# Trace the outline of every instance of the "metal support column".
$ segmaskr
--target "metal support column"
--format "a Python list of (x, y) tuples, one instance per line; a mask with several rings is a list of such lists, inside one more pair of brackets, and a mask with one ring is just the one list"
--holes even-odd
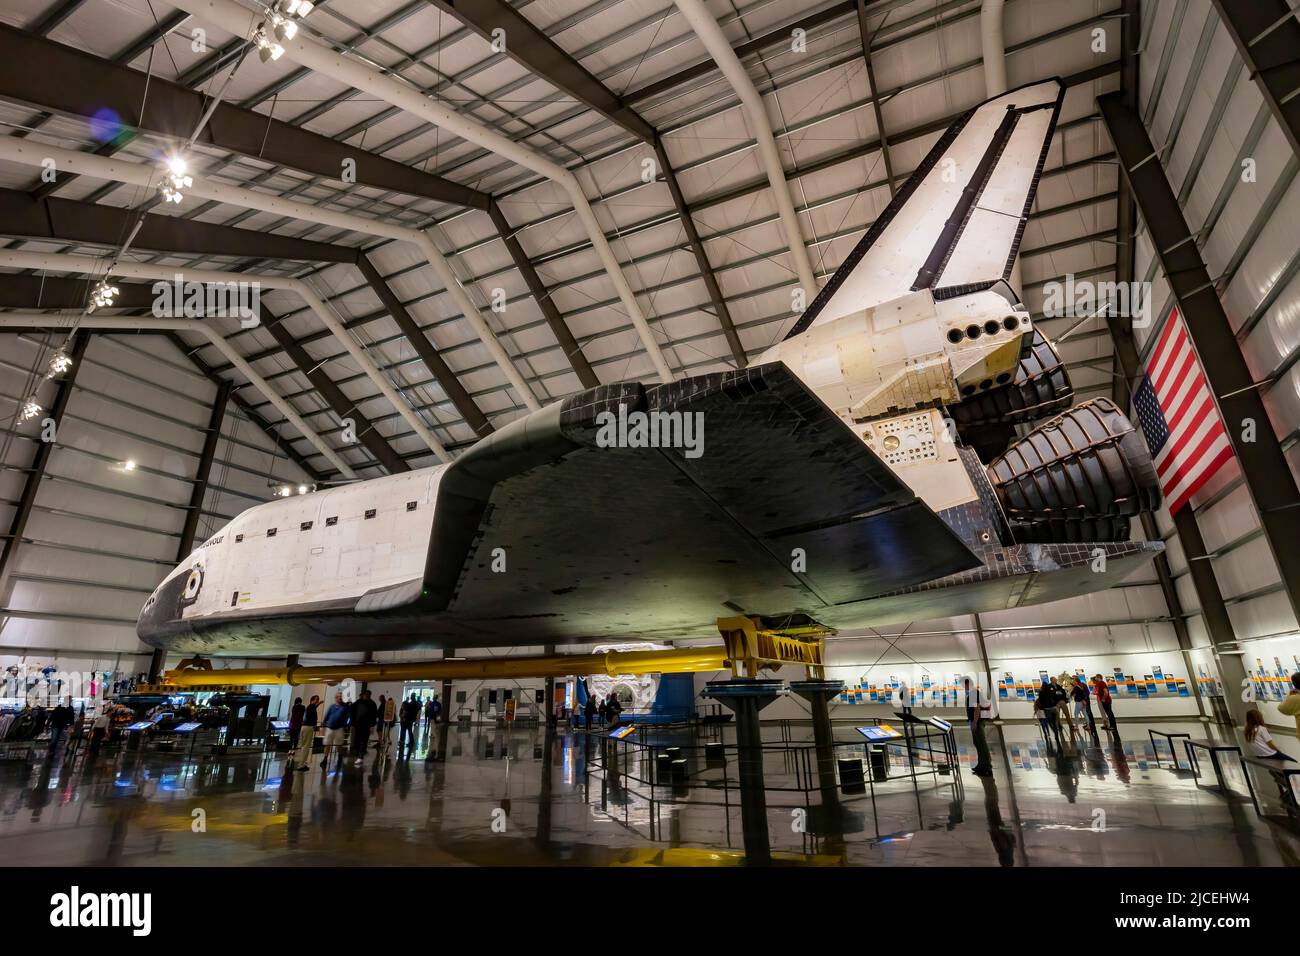
[(69, 351), (73, 364), (58, 382), (49, 414), (45, 417), (54, 422), (56, 441), (40, 441), (9, 526), (7, 534), (0, 544), (0, 600), (7, 594), (7, 579), (12, 569), (13, 558), (20, 546), (51, 456), (57, 441), (57, 433), (74, 389), (76, 376), (82, 365), (90, 337), (86, 332), (75, 335)]
[(895, 179), (887, 135), (885, 128), (878, 87), (875, 75), (871, 50), (871, 34), (868, 24), (867, 0), (856, 0), (857, 19), (874, 117), (876, 124), (881, 154), (891, 198), (896, 195)]
[(519, 241), (513, 228), (504, 215), (497, 203), (492, 201), (487, 211), (516, 268), (522, 276), (531, 294), (583, 388), (595, 388), (601, 383), (586, 358), (546, 287)]
[[(277, 449), (281, 451), (315, 482), (322, 482), (325, 476), (311, 465), (307, 460), (293, 445), (291, 441), (282, 435), (278, 427), (270, 422), (253, 408), (251, 404), (236, 392), (232, 392), (230, 400), (256, 427), (264, 433)], [(223, 381), (213, 368), (198, 355), (199, 347), (190, 347), (175, 330), (162, 333), (206, 377), (215, 384), (219, 384)]]
[(365, 255), (361, 253), (356, 262), (364, 277), (407, 340), (466, 422), (480, 437), (492, 431), (492, 426), (459, 380), (378, 271)]
[[(442, 681), (442, 708), (440, 716), (441, 724), (445, 727), (449, 726), (450, 715), (452, 707), (452, 680), (449, 678)], [(444, 661), (456, 653), (454, 648), (447, 648), (442, 652)]]
[(996, 686), (986, 645), (985, 634), (982, 627), (982, 623), (978, 614), (971, 614), (975, 631), (978, 649), (987, 679), (987, 687), (985, 691), (989, 702), (996, 708)]
[(791, 681), (789, 685), (791, 691), (808, 702), (812, 719), (822, 805), (828, 813), (838, 809), (839, 805), (834, 750), (833, 731), (829, 711), (829, 702), (843, 691), (845, 682), (834, 680), (806, 680), (802, 681)]
[(716, 316), (738, 368), (744, 368), (747, 364), (747, 356), (723, 294), (717, 281), (689, 208), (663, 145), (661, 137), (656, 133), (652, 143), (658, 164), (668, 186), (681, 223), (707, 291)]
[[(217, 387), (203, 444), (192, 485), (191, 493), (177, 551), (176, 563), (184, 562), (193, 551), (210, 476), (232, 387), (230, 382), (222, 380)], [(152, 652), (148, 675), (149, 684), (156, 683), (164, 668), (166, 653), (163, 649), (156, 649)]]
[[(1266, 409), (1204, 263), (1149, 136), (1138, 115), (1124, 102), (1122, 91), (1098, 96), (1099, 107), (1117, 152), (1123, 172), (1148, 229), (1154, 247), (1212, 391), (1294, 613), (1300, 618), (1300, 539), (1300, 495)], [(1252, 440), (1246, 440), (1246, 423), (1254, 423)]]
[(1269, 108), (1282, 129), (1295, 153), (1300, 155), (1300, 78), (1300, 27), (1295, 12), (1285, 0), (1212, 0), (1217, 12)]
[(759, 712), (786, 691), (780, 680), (738, 679), (708, 682), (704, 695), (728, 706), (736, 714), (736, 724), (743, 837), (747, 864), (751, 866), (765, 866), (771, 864), (771, 849), (766, 807), (761, 732)]
[(350, 418), (353, 422), (356, 439), (391, 475), (408, 471), (411, 467), (389, 444), (372, 423), (345, 394), (324, 369), (324, 363), (314, 360), (284, 326), (280, 318), (270, 313), (263, 303), (262, 310), (265, 320), (262, 325), (272, 336), (288, 358), (304, 375), (341, 421)]
[[(545, 679), (544, 690), (544, 710), (542, 716), (544, 720), (544, 726), (551, 727), (556, 723), (554, 702), (555, 692), (555, 676), (548, 675)], [(548, 644), (543, 646), (544, 653), (548, 656), (555, 654), (555, 644)]]

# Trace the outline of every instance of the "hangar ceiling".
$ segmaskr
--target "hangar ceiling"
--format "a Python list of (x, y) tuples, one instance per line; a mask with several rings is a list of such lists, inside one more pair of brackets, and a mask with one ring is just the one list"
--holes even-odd
[[(149, 213), (124, 262), (295, 278), (307, 283), (408, 407), (404, 416), (298, 294), (264, 289), (262, 325), (214, 319), (226, 342), (361, 478), (437, 463), (436, 453), (410, 424), (411, 412), (451, 455), (528, 410), (597, 383), (657, 379), (654, 363), (562, 188), (531, 171), (323, 73), (246, 53), (244, 43), (159, 0), (4, 0), (0, 19), (0, 122), (9, 138), (150, 167), (182, 143), (215, 96), (221, 103), (186, 155), (196, 178), (355, 217), (345, 227), (193, 196), (160, 206), (152, 190), (82, 174), (45, 182), (39, 169), (0, 159), (0, 225), (5, 251), (110, 257), (143, 210)], [(778, 210), (738, 99), (671, 0), (407, 0), (321, 0), (301, 28), (423, 90), (576, 175), (673, 375), (719, 371), (751, 360), (794, 325), (795, 270), (779, 225)], [(228, 381), (232, 397), (197, 533), (201, 537), (282, 483), (329, 482), (342, 474), (218, 348), (190, 331), (161, 335), (95, 334), (69, 412), (79, 448), (54, 451), (22, 559), (11, 571), (2, 644), (60, 647), (67, 619), (99, 628), (98, 647), (134, 652), (133, 612), (173, 556), (215, 393)], [(985, 97), (978, 0), (847, 0), (810, 6), (789, 0), (708, 5), (764, 99), (816, 275), (823, 283), (952, 120)], [(1095, 98), (1120, 88), (1122, 0), (1007, 0), (1004, 15), (1009, 86), (1060, 75), (1069, 87), (1020, 256), (1025, 302), (1040, 314), (1044, 283), (1065, 277), (1113, 280), (1123, 248), (1117, 232), (1121, 177)], [(1169, 134), (1168, 155), (1193, 182), (1215, 123), (1245, 123), (1260, 102), (1209, 5), (1150, 0), (1142, 5), (1140, 92), (1145, 119)], [(1167, 635), (1170, 613), (1152, 574), (1063, 612), (1008, 612), (999, 633), (1055, 633), (1049, 620), (1103, 635), (1116, 628)], [(4, 521), (19, 505), (35, 451), (10, 416), (62, 335), (35, 331), (3, 335)], [(1043, 319), (1046, 334), (1059, 337), (1079, 401), (1113, 392), (1117, 367), (1105, 320)], [(0, 308), (54, 313), (71, 327), (91, 284), (84, 277), (10, 266), (0, 273)], [(527, 388), (521, 394), (418, 249), (361, 227), (426, 229)], [(156, 563), (97, 563), (92, 551), (59, 551), (98, 536), (105, 554), (135, 547)], [(151, 292), (122, 278), (119, 315), (147, 314)], [(1210, 502), (1216, 546), (1249, 527)], [(1250, 108), (1221, 110), (1213, 97), (1224, 78)], [(1260, 229), (1224, 240), (1206, 234), (1229, 261)], [(1176, 552), (1173, 573), (1190, 615), (1198, 605)], [(1214, 184), (1191, 188), (1185, 202), (1213, 207)], [(1270, 139), (1277, 123), (1265, 112), (1246, 133)], [(128, 457), (150, 463), (129, 480), (115, 469)], [(917, 631), (969, 632), (968, 619)], [(46, 495), (71, 480), (72, 501)], [(504, 50), (491, 36), (499, 23), (508, 25)], [(1138, 278), (1152, 258), (1138, 245)], [(1231, 199), (1222, 227), (1238, 225)], [(1293, 427), (1300, 408), (1278, 412)]]

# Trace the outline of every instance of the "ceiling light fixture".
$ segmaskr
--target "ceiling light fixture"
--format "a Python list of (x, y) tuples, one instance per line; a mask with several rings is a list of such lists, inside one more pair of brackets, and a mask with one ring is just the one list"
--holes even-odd
[(32, 396), (23, 403), (20, 414), (20, 421), (25, 422), (42, 415), (43, 409), (36, 397)]
[(263, 23), (253, 32), (252, 41), (257, 49), (259, 57), (263, 63), (278, 60), (284, 53), (283, 47), (278, 43), (273, 42), (267, 35), (267, 24)]
[(159, 191), (165, 202), (174, 203), (180, 203), (184, 197), (183, 190), (193, 186), (193, 178), (188, 175), (188, 163), (182, 156), (174, 155), (167, 160), (163, 178), (159, 185)]
[(277, 14), (273, 14), (271, 20), (272, 25), (271, 30), (276, 39), (285, 42), (292, 40), (298, 31), (298, 27), (297, 23), (291, 20), (287, 20)]
[(48, 365), (47, 378), (53, 379), (62, 375), (71, 369), (74, 363), (72, 358), (68, 353), (65, 345), (59, 347), (52, 355)]
[(113, 308), (113, 300), (119, 293), (118, 287), (111, 285), (106, 277), (97, 283), (92, 291), (90, 305), (86, 312), (92, 312), (97, 308)]

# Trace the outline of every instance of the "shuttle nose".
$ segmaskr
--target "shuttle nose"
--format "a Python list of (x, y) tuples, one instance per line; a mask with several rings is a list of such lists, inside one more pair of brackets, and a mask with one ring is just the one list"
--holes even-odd
[[(181, 611), (185, 603), (192, 603), (193, 597), (187, 602), (187, 588), (192, 585), (193, 574), (175, 574), (167, 579), (145, 603), (141, 610), (137, 624), (137, 635), (142, 642), (154, 647), (165, 647), (164, 638), (174, 634), (181, 625)], [(198, 587), (194, 587), (194, 596), (197, 596)]]

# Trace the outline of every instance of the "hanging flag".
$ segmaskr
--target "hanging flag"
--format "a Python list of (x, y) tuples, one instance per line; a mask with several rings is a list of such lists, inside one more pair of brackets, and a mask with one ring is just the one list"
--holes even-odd
[(1136, 414), (1152, 454), (1163, 494), (1171, 514), (1175, 513), (1234, 455), (1228, 435), (1180, 314), (1176, 308), (1171, 314), (1147, 363), (1145, 372), (1134, 397)]

